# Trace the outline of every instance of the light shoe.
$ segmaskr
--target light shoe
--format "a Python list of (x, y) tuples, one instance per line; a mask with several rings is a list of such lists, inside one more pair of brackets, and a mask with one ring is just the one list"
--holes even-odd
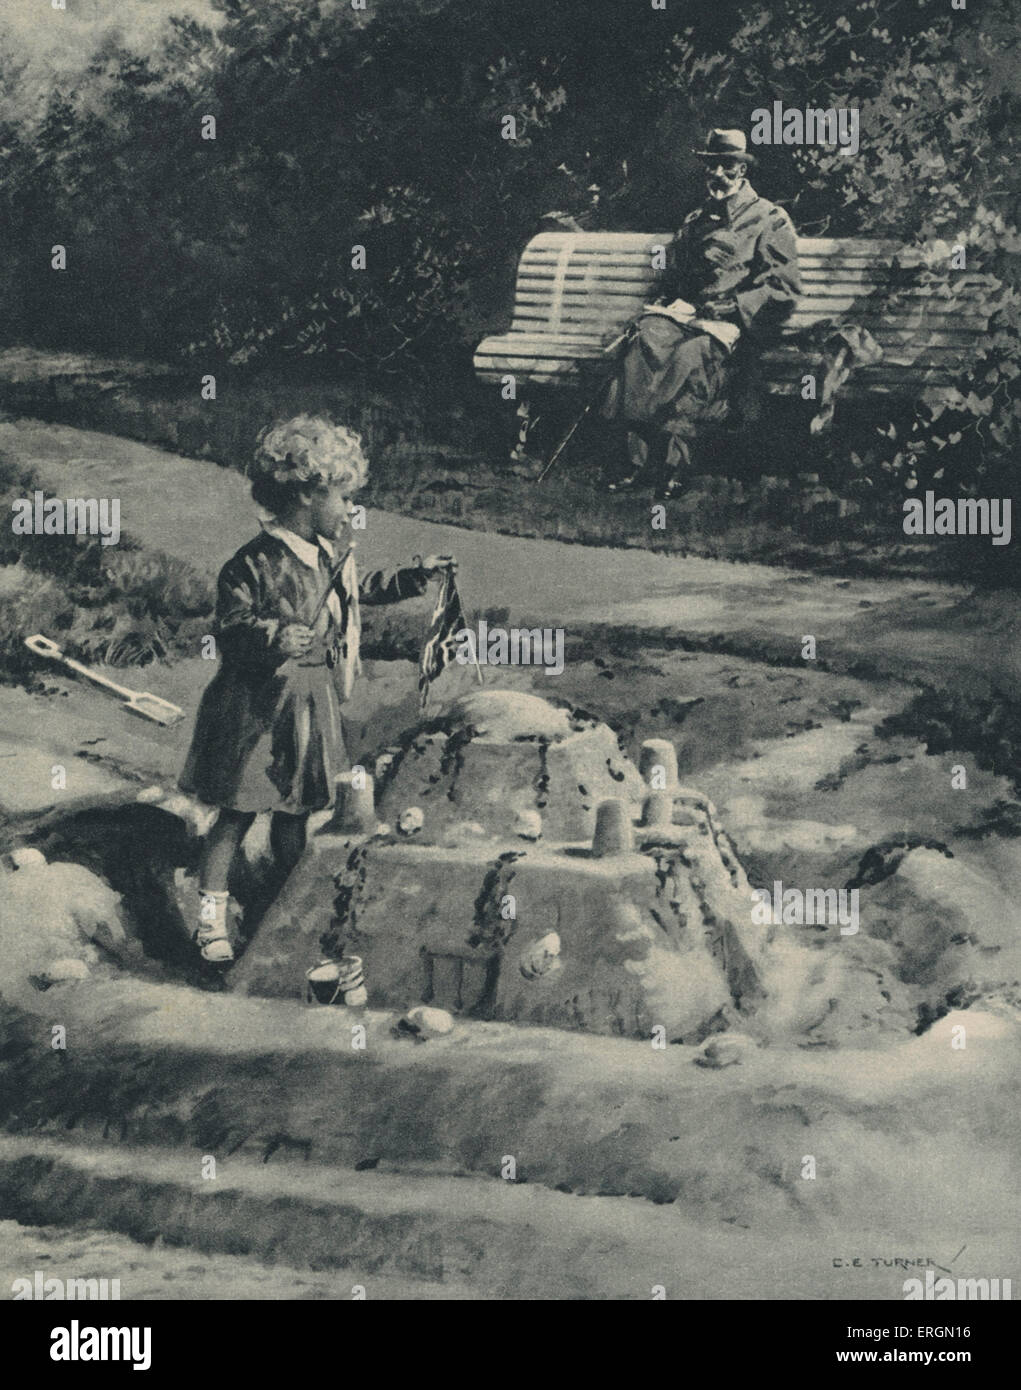
[(193, 937), (204, 960), (217, 965), (230, 963), (235, 959), (227, 930), (227, 906), (230, 895), (226, 892), (214, 892), (200, 889), (202, 907), (200, 924)]
[(640, 472), (617, 479), (607, 484), (605, 489), (609, 492), (615, 494), (637, 492), (648, 486)]

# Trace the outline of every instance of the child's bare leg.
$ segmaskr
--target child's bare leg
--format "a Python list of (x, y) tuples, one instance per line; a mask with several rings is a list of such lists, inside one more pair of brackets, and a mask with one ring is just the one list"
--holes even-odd
[(217, 820), (205, 838), (200, 856), (199, 869), (200, 883), (203, 889), (212, 892), (226, 892), (229, 872), (242, 841), (255, 818), (254, 814), (227, 809), (221, 809)]
[(271, 818), (270, 835), (270, 842), (277, 874), (281, 883), (290, 873), (297, 863), (305, 849), (307, 834), (307, 813), (296, 815), (279, 812), (274, 812)]

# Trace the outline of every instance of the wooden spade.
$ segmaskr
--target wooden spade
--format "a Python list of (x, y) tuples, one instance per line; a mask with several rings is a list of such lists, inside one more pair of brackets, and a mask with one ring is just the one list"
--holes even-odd
[(26, 647), (37, 655), (56, 661), (95, 684), (116, 694), (123, 699), (123, 707), (132, 713), (164, 726), (173, 725), (184, 717), (184, 711), (174, 704), (148, 692), (138, 692), (122, 686), (64, 654), (58, 645), (43, 635), (35, 634), (24, 639)]

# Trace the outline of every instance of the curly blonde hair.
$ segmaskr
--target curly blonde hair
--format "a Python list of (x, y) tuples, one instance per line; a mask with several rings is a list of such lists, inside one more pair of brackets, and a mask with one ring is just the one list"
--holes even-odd
[(334, 423), (326, 417), (303, 414), (286, 421), (277, 421), (260, 432), (252, 464), (248, 469), (254, 499), (274, 511), (281, 510), (301, 490), (339, 480), (351, 493), (363, 486), (367, 478), (368, 462), (362, 449), (361, 436), (354, 431)]

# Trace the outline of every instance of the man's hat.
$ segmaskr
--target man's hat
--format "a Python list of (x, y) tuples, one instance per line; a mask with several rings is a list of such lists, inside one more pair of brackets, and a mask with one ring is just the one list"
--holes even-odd
[(743, 131), (736, 129), (712, 129), (708, 135), (707, 148), (693, 151), (698, 158), (731, 159), (742, 159), (753, 165), (756, 161), (754, 156), (748, 151), (746, 138)]

